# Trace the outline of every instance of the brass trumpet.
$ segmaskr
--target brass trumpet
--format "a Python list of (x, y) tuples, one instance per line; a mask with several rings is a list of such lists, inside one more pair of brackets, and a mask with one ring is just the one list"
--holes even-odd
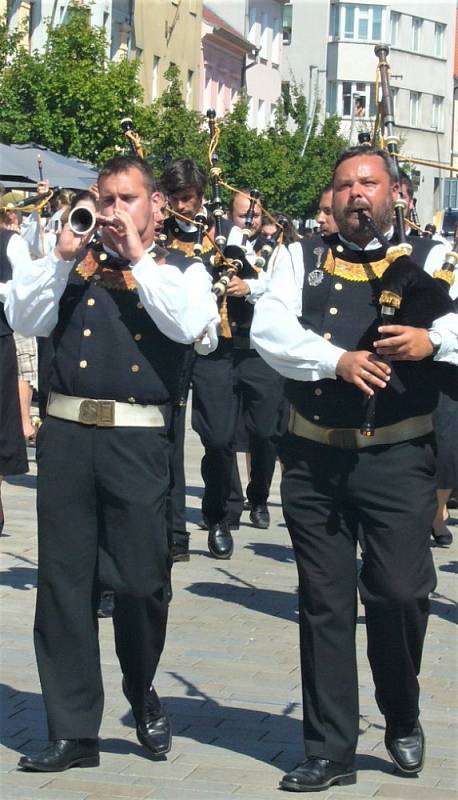
[(97, 215), (87, 206), (77, 206), (69, 213), (67, 221), (72, 232), (78, 235), (85, 235), (99, 227), (110, 225), (113, 227), (120, 227), (123, 225), (118, 220), (102, 218)]

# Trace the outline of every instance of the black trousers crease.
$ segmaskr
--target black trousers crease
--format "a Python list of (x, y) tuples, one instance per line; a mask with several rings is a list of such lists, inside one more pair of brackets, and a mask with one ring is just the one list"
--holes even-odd
[(38, 477), (37, 495), (39, 556), (38, 585), (34, 637), (37, 661), (47, 715), (50, 738), (97, 738), (103, 707), (103, 690), (99, 656), (97, 608), (100, 583), (115, 591), (114, 625), (116, 649), (128, 685), (133, 688), (133, 712), (140, 719), (144, 710), (147, 691), (153, 680), (165, 640), (167, 617), (166, 587), (170, 569), (165, 512), (165, 502), (168, 486), (168, 444), (165, 430), (157, 428), (94, 428), (48, 416), (39, 431), (37, 445)]
[(277, 425), (280, 407), (283, 401), (283, 379), (268, 366), (254, 350), (235, 350), (229, 340), (220, 342), (217, 350), (209, 356), (197, 358), (192, 375), (193, 391), (192, 425), (200, 437), (205, 450), (201, 468), (205, 488), (202, 511), (212, 525), (227, 517), (229, 500), (232, 490), (233, 498), (230, 514), (232, 520), (241, 515), (243, 498), (239, 491), (234, 470), (237, 424), (240, 414), (247, 430), (254, 455), (254, 461), (248, 495), (254, 505), (266, 503), (275, 463)]
[(305, 753), (348, 764), (353, 761), (358, 737), (358, 684), (355, 641), (358, 578), (356, 556), (357, 529), (360, 524), (364, 533), (365, 553), (359, 577), (359, 591), (365, 611), (368, 656), (378, 697), (388, 722), (412, 723), (419, 715), (419, 689), (418, 678), (429, 610), (429, 595), (435, 586), (435, 573), (429, 545), (430, 532), (435, 510), (435, 455), (432, 437), (358, 451), (339, 450), (288, 435), (281, 450), (285, 466), (282, 483), (283, 509), (295, 553), (299, 579), (300, 642), (303, 696)]

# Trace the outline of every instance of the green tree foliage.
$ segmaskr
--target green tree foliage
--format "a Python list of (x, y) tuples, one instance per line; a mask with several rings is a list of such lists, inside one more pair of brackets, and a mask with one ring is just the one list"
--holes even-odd
[(134, 115), (135, 105), (142, 100), (142, 91), (137, 78), (138, 63), (125, 60), (112, 63), (107, 56), (107, 41), (103, 29), (91, 28), (88, 8), (81, 6), (70, 6), (68, 22), (60, 26), (48, 29), (47, 47), (43, 53), (28, 54), (18, 41), (9, 36), (5, 25), (0, 26), (0, 58), (4, 55), (0, 75), (0, 138), (5, 142), (23, 143), (33, 141), (66, 155), (74, 155), (98, 163), (114, 153), (116, 146), (125, 147), (125, 141), (118, 123), (122, 114)]
[(285, 89), (276, 108), (275, 126), (260, 134), (247, 126), (248, 109), (246, 99), (242, 98), (221, 123), (220, 156), (226, 182), (235, 186), (252, 187), (260, 190), (264, 207), (270, 210), (279, 210), (299, 219), (303, 219), (315, 214), (322, 188), (329, 182), (337, 155), (345, 146), (345, 140), (338, 134), (339, 122), (337, 118), (328, 118), (320, 128), (316, 117), (313, 122), (310, 134), (306, 144), (307, 105), (300, 86), (295, 85)]

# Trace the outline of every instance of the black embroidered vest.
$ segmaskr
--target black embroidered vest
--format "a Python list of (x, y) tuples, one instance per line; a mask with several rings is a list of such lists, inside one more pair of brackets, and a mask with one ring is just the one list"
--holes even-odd
[[(305, 271), (303, 291), (301, 324), (336, 345), (348, 351), (365, 350), (373, 351), (373, 341), (379, 337), (377, 330), (379, 323), (377, 311), (381, 277), (388, 264), (384, 259), (384, 250), (354, 251), (345, 248), (336, 235), (321, 241), (322, 251), (318, 273), (319, 282), (314, 281), (312, 273), (317, 270), (316, 240), (303, 241), (302, 245)], [(340, 427), (359, 428), (364, 418), (366, 398), (356, 386), (339, 378), (310, 382), (287, 380), (286, 391), (288, 398), (301, 414), (310, 421), (326, 427)], [(437, 389), (431, 377), (431, 358), (420, 362), (392, 362), (392, 377), (387, 387), (379, 392), (376, 415), (376, 427), (389, 425), (407, 418), (430, 413), (437, 405)]]

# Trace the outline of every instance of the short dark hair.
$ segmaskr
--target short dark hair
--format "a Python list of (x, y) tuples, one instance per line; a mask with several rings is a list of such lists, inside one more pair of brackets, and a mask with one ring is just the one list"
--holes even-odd
[(88, 190), (81, 190), (73, 195), (70, 204), (70, 209), (73, 210), (78, 203), (82, 201), (88, 201), (94, 203), (95, 207), (97, 204), (97, 197), (92, 191)]
[(198, 195), (202, 197), (204, 194), (207, 186), (208, 178), (206, 174), (193, 160), (185, 158), (175, 159), (166, 169), (161, 176), (161, 183), (165, 191), (168, 195), (172, 195), (190, 188), (195, 190)]
[(135, 168), (142, 174), (144, 184), (147, 190), (151, 194), (157, 191), (157, 183), (154, 177), (153, 171), (150, 165), (146, 160), (133, 155), (125, 155), (121, 156), (116, 156), (108, 160), (102, 167), (98, 176), (98, 186), (102, 179), (109, 176), (126, 172), (130, 169)]
[(414, 194), (413, 187), (412, 179), (403, 169), (399, 170), (399, 175), (400, 183), (406, 188), (409, 198), (412, 199)]
[[(252, 191), (252, 187), (243, 187), (234, 192), (231, 193), (228, 205), (227, 213), (232, 216), (233, 211), (234, 203), (236, 196), (239, 195), (246, 196), (246, 199), (250, 200), (250, 192)], [(260, 197), (255, 201), (262, 206), (261, 199)]]
[(383, 161), (386, 173), (388, 174), (391, 184), (397, 183), (399, 180), (398, 168), (392, 156), (385, 150), (368, 145), (360, 145), (348, 148), (340, 153), (336, 161), (333, 174), (333, 182), (334, 184), (335, 174), (341, 163), (352, 158), (366, 156), (377, 156)]

